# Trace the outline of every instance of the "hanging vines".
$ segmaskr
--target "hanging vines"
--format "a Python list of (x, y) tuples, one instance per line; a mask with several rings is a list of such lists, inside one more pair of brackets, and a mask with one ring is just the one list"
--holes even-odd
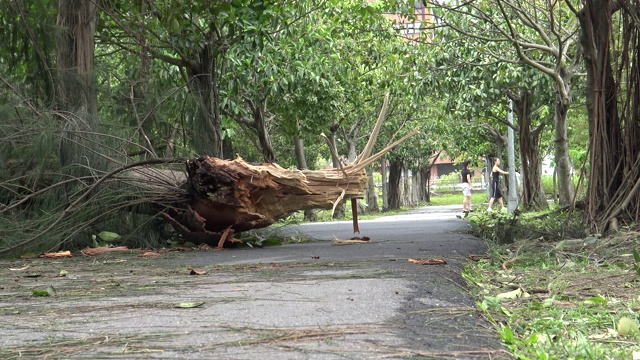
[(584, 48), (587, 74), (587, 108), (589, 116), (590, 141), (589, 146), (591, 168), (587, 201), (587, 221), (593, 232), (599, 232), (617, 229), (620, 222), (629, 224), (638, 222), (640, 210), (640, 143), (637, 138), (640, 133), (640, 75), (638, 66), (640, 47), (640, 13), (636, 3), (629, 0), (595, 0), (584, 2), (584, 6), (579, 12), (572, 8), (581, 23), (581, 43)]

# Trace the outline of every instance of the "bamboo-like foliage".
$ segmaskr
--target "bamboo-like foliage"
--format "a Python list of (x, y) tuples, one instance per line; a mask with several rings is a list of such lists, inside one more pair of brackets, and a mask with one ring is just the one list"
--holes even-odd
[[(91, 245), (91, 235), (105, 230), (124, 234), (123, 241), (154, 243), (149, 240), (159, 233), (142, 230), (145, 226), (158, 228), (153, 219), (159, 206), (163, 204), (180, 204), (186, 191), (179, 186), (184, 183), (184, 159), (135, 159), (127, 156), (124, 149), (140, 146), (121, 135), (108, 135), (71, 127), (61, 128), (60, 123), (82, 122), (81, 118), (72, 114), (50, 111), (34, 112), (10, 107), (0, 108), (0, 113), (5, 115), (0, 131), (3, 135), (0, 147), (2, 170), (0, 174), (0, 255), (15, 255), (27, 252), (37, 253), (58, 248), (63, 244), (70, 247)], [(61, 165), (60, 146), (63, 137), (87, 155), (68, 166)], [(150, 165), (163, 165), (164, 170), (149, 170)], [(167, 170), (170, 163), (180, 164), (173, 171)], [(57, 120), (65, 116), (64, 122)]]

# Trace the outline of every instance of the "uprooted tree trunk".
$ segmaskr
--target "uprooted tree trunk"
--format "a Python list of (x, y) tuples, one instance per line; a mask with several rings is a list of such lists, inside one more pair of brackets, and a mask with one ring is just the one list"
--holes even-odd
[[(41, 189), (35, 189), (25, 196), (12, 199), (9, 205), (0, 208), (0, 224), (13, 224), (12, 227), (0, 227), (0, 256), (13, 254), (26, 249), (37, 251), (58, 249), (63, 244), (72, 242), (80, 237), (86, 238), (102, 228), (101, 223), (123, 227), (123, 217), (132, 213), (159, 216), (173, 226), (185, 239), (197, 244), (217, 245), (221, 249), (226, 242), (233, 242), (233, 232), (266, 227), (296, 211), (308, 209), (334, 209), (348, 199), (363, 198), (367, 183), (366, 167), (377, 161), (395, 146), (419, 132), (415, 130), (389, 145), (375, 155), (371, 155), (389, 98), (385, 98), (382, 112), (365, 148), (352, 164), (324, 170), (306, 170), (286, 169), (272, 163), (250, 164), (241, 159), (227, 160), (204, 156), (186, 161), (186, 173), (169, 169), (167, 165), (185, 161), (177, 159), (149, 159), (135, 163), (128, 163), (99, 176), (92, 175), (81, 178), (67, 178)], [(38, 204), (42, 195), (64, 187), (69, 184), (74, 184), (74, 191), (67, 201), (44, 213), (43, 217), (25, 222), (18, 221), (15, 214), (28, 211), (31, 204)], [(0, 185), (12, 189), (21, 187), (10, 180)], [(354, 233), (358, 232), (356, 211), (354, 215)]]
[[(232, 232), (244, 231), (268, 226), (296, 211), (311, 209), (334, 209), (349, 199), (362, 199), (368, 183), (366, 167), (372, 164), (394, 147), (419, 132), (415, 130), (394, 142), (375, 155), (371, 155), (386, 109), (388, 98), (386, 96), (383, 108), (369, 141), (363, 151), (352, 164), (324, 170), (307, 170), (285, 169), (276, 164), (270, 163), (250, 164), (239, 158), (232, 161), (208, 157), (201, 157), (187, 161), (187, 189), (190, 199), (187, 206), (181, 209), (176, 208), (163, 212), (162, 216), (167, 220), (187, 239), (197, 244), (201, 243), (216, 244), (221, 248)], [(357, 211), (354, 215), (354, 232), (358, 232)], [(336, 156), (334, 149), (331, 156)]]
[(268, 226), (296, 211), (316, 208), (331, 209), (346, 199), (362, 197), (367, 181), (365, 169), (349, 167), (319, 171), (285, 169), (273, 163), (257, 164), (250, 164), (239, 158), (231, 161), (208, 157), (201, 157), (187, 161), (187, 189), (191, 199), (187, 208), (165, 212), (163, 216), (185, 237), (196, 244), (218, 242), (225, 230), (242, 231)]

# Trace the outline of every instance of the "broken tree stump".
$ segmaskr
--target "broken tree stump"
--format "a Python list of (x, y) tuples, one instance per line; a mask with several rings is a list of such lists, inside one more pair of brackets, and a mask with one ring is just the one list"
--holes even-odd
[(169, 216), (191, 231), (219, 233), (229, 227), (239, 232), (268, 226), (296, 211), (310, 209), (331, 209), (338, 199), (361, 198), (366, 187), (367, 177), (364, 171), (346, 173), (339, 169), (329, 169), (320, 171), (285, 169), (276, 164), (269, 163), (251, 164), (240, 158), (233, 160), (225, 160), (204, 156), (187, 161), (187, 190), (191, 199), (190, 206)]
[[(393, 148), (410, 137), (419, 133), (417, 129), (396, 140), (372, 156), (374, 145), (385, 115), (388, 99), (387, 93), (377, 122), (363, 151), (352, 164), (324, 170), (308, 170), (286, 169), (274, 163), (248, 163), (239, 157), (233, 161), (204, 156), (188, 160), (186, 164), (187, 172), (187, 205), (174, 207), (162, 213), (163, 217), (188, 240), (197, 244), (204, 243), (211, 245), (217, 244), (220, 249), (226, 241), (233, 241), (233, 237), (227, 239), (228, 232), (237, 232), (266, 227), (297, 211), (312, 209), (332, 209), (348, 199), (363, 198), (368, 179), (365, 169)], [(359, 233), (357, 218), (357, 209), (354, 209), (354, 232)], [(332, 153), (335, 157), (335, 148)]]

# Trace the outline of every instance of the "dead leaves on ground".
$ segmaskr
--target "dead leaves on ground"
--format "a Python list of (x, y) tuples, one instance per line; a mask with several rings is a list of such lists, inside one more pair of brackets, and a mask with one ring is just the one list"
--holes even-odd
[(130, 251), (133, 249), (130, 249), (126, 246), (118, 246), (116, 247), (103, 247), (91, 248), (87, 248), (81, 251), (82, 254), (87, 255), (95, 256), (96, 255), (108, 252), (126, 251)]
[(42, 258), (55, 258), (72, 257), (72, 255), (70, 251), (61, 251), (59, 252), (45, 253), (39, 256)]
[(409, 258), (408, 260), (409, 262), (421, 265), (445, 265), (448, 263), (444, 260), (435, 258), (429, 259), (415, 259)]
[(337, 244), (357, 244), (370, 243), (370, 238), (365, 236), (361, 237), (353, 237), (349, 239), (340, 239), (334, 236), (334, 245)]
[(163, 256), (159, 253), (151, 251), (147, 251), (149, 252), (145, 252), (142, 254), (138, 255), (138, 257), (159, 257)]

